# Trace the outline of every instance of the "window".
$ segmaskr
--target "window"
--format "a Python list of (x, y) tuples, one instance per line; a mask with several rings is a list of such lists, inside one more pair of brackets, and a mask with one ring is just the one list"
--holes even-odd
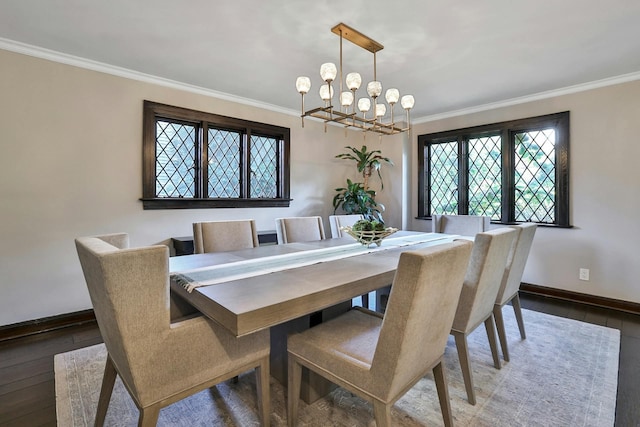
[(143, 208), (150, 209), (237, 207), (289, 207), (289, 129), (145, 101), (144, 106), (143, 155)]
[(475, 127), (422, 135), (418, 136), (419, 154), (421, 158), (419, 170), (419, 217), (429, 217), (434, 214), (462, 214), (491, 216), (492, 222), (508, 223), (535, 222), (541, 224), (569, 227), (569, 111), (555, 114)]

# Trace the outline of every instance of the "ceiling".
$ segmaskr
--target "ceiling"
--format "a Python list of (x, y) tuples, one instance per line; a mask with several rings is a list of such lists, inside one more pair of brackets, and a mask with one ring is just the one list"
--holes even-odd
[[(413, 94), (417, 102), (411, 117), (425, 118), (570, 88), (574, 86), (640, 79), (640, 1), (636, 0), (538, 0), (534, 1), (488, 0), (483, 1), (403, 0), (396, 2), (373, 0), (316, 0), (235, 0), (231, 1), (193, 0), (182, 2), (174, 0), (49, 0), (45, 1), (1, 0), (0, 5), (0, 48), (15, 50), (37, 47), (202, 88), (295, 114), (300, 110), (300, 96), (295, 89), (296, 76), (306, 75), (312, 78), (312, 89), (305, 101), (307, 108), (321, 105), (317, 92), (320, 85), (319, 69), (322, 62), (339, 62), (339, 38), (329, 30), (342, 21), (385, 46), (377, 55), (378, 78), (385, 88), (396, 86), (402, 94)], [(373, 55), (345, 40), (344, 49), (344, 72), (360, 71), (365, 82), (372, 79)]]

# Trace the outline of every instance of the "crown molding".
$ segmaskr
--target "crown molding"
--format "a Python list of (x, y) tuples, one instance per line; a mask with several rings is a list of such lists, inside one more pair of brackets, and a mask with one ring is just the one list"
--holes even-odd
[(540, 100), (571, 94), (632, 81), (640, 80), (640, 71), (622, 75), (585, 83), (524, 96), (462, 109), (427, 116), (412, 120), (413, 124), (420, 124), (453, 117), (471, 114), (525, 103)]
[[(299, 112), (294, 110), (238, 96), (164, 78), (104, 63), (59, 52), (3, 38), (0, 38), (0, 49), (77, 67), (139, 81), (220, 99), (288, 115), (299, 116)], [(510, 99), (412, 119), (412, 124), (420, 124), (453, 117), (466, 115), (526, 103), (599, 88), (632, 81), (640, 80), (640, 72), (636, 72), (595, 81)]]
[(63, 53), (7, 39), (0, 38), (0, 49), (77, 67), (143, 82), (202, 95), (285, 114), (299, 116), (299, 112), (263, 102), (176, 81), (92, 60)]

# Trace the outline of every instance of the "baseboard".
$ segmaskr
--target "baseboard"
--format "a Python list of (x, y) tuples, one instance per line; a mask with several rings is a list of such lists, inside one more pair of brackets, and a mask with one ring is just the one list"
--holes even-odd
[(0, 342), (12, 339), (24, 337), (36, 334), (92, 322), (96, 322), (95, 316), (92, 309), (54, 316), (3, 326), (0, 326)]
[(640, 304), (621, 300), (603, 297), (587, 294), (564, 290), (536, 285), (521, 282), (520, 291), (532, 294), (560, 299), (574, 302), (578, 302), (615, 310), (636, 314), (640, 314)]
[[(0, 326), (0, 342), (12, 339), (83, 324), (96, 321), (94, 313), (92, 309), (28, 321), (10, 325)], [(521, 283), (520, 290), (521, 292), (560, 299), (574, 302), (578, 302), (640, 315), (640, 304), (631, 302), (586, 294), (525, 283)]]

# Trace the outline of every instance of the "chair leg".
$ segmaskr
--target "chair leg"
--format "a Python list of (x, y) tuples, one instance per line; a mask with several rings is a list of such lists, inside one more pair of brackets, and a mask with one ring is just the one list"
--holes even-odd
[(369, 308), (369, 294), (367, 293), (368, 294), (363, 294), (361, 295), (362, 307), (367, 308)]
[(448, 389), (445, 372), (442, 361), (433, 368), (433, 373), (438, 395), (445, 427), (449, 427), (453, 426), (453, 420)]
[(107, 356), (103, 378), (97, 409), (94, 425), (97, 427), (103, 427), (108, 408), (114, 385), (116, 379), (117, 373), (110, 356)]
[(373, 403), (374, 415), (377, 427), (386, 427), (391, 426), (391, 404), (386, 404), (380, 401), (374, 400)]
[(473, 384), (473, 379), (469, 359), (468, 349), (466, 339), (466, 335), (458, 332), (453, 333), (455, 339), (459, 360), (467, 394), (469, 403), (475, 406), (476, 402)]
[(288, 369), (288, 395), (287, 416), (288, 426), (292, 427), (296, 425), (298, 416), (298, 406), (300, 397), (300, 393), (302, 374), (302, 366), (289, 354)]
[(154, 405), (149, 407), (141, 409), (139, 418), (138, 427), (156, 427), (158, 419), (160, 410), (161, 409), (159, 405)]
[(495, 321), (492, 313), (484, 322), (486, 331), (488, 338), (493, 359), (495, 369), (501, 369), (501, 364), (498, 349), (495, 327), (494, 325)]
[(269, 380), (270, 374), (269, 361), (269, 357), (264, 357), (260, 364), (255, 370), (256, 376), (257, 398), (258, 408), (261, 420), (261, 426), (268, 427), (270, 424), (270, 384)]
[(520, 331), (521, 339), (526, 339), (526, 335), (525, 330), (522, 313), (518, 292), (512, 300), (512, 304), (518, 325)]
[(508, 345), (506, 336), (506, 332), (504, 324), (504, 320), (502, 314), (502, 306), (494, 305), (493, 312), (497, 331), (503, 355), (504, 360), (508, 362), (509, 360), (509, 356)]

